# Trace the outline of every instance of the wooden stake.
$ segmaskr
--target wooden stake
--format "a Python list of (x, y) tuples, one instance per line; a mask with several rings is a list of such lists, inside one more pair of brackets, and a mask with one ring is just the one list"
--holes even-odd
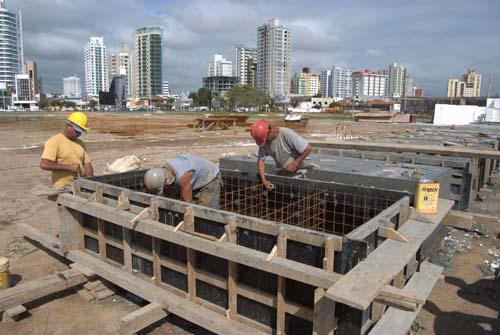
[(378, 232), (379, 236), (386, 237), (384, 238), (395, 240), (400, 242), (407, 243), (409, 242), (407, 238), (406, 238), (397, 231), (396, 231), (392, 228), (384, 227), (380, 226)]

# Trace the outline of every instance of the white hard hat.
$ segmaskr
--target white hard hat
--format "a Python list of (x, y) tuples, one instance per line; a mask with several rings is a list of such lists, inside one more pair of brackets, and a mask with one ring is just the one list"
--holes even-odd
[(160, 168), (153, 168), (148, 170), (145, 175), (144, 179), (144, 183), (146, 187), (149, 192), (154, 193), (160, 195), (163, 193), (163, 189), (165, 185), (171, 185), (175, 180), (175, 176), (172, 170), (169, 166), (165, 166)]

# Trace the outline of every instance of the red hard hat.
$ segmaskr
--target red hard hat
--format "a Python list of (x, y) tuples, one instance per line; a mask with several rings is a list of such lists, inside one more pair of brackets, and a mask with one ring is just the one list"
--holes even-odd
[(255, 141), (258, 146), (262, 146), (266, 141), (268, 136), (269, 130), (269, 124), (267, 121), (263, 120), (259, 120), (255, 122), (254, 122), (251, 127), (251, 134)]

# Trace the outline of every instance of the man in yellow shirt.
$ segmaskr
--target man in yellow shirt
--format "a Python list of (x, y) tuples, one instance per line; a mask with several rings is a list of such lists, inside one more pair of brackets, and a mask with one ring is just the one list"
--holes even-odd
[(42, 170), (52, 171), (52, 184), (53, 188), (63, 188), (71, 185), (76, 176), (82, 176), (89, 177), (93, 176), (93, 168), (86, 148), (83, 142), (77, 138), (83, 133), (87, 131), (87, 118), (85, 114), (81, 112), (74, 112), (69, 116), (64, 130), (62, 133), (52, 136), (45, 144), (41, 159), (40, 166)]

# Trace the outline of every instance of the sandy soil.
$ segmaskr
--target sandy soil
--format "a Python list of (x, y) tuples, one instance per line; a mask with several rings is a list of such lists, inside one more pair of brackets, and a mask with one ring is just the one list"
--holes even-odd
[[(58, 229), (58, 220), (55, 214), (55, 204), (30, 193), (34, 188), (49, 185), (50, 174), (39, 169), (39, 161), (44, 140), (63, 129), (65, 116), (58, 114), (44, 114), (43, 117), (0, 115), (0, 213), (0, 254), (10, 258), (13, 283), (23, 282), (49, 275), (66, 268), (67, 266), (24, 241), (16, 229), (17, 223), (27, 223), (47, 233), (55, 235)], [(446, 267), (446, 277), (435, 288), (414, 326), (415, 334), (500, 334), (500, 325), (497, 314), (500, 309), (500, 294), (499, 281), (494, 281), (492, 275), (483, 274), (480, 267), (484, 260), (493, 258), (488, 253), (488, 248), (499, 247), (499, 226), (477, 221), (477, 232), (452, 231), (450, 241), (464, 241), (465, 247), (445, 246), (442, 252), (445, 256), (436, 261)], [(143, 166), (154, 166), (175, 154), (185, 152), (206, 157), (214, 161), (225, 155), (249, 152), (256, 149), (245, 126), (230, 130), (199, 133), (186, 126), (192, 123), (193, 116), (167, 115), (116, 115), (99, 113), (90, 115), (92, 130), (81, 139), (88, 145), (97, 175), (101, 173), (108, 163), (119, 157), (130, 154), (134, 154), (144, 160)], [(72, 290), (28, 305), (29, 316), (15, 323), (0, 323), (0, 334), (103, 334), (105, 326), (137, 308), (142, 303), (124, 292), (99, 302), (87, 302)], [(202, 334), (206, 331), (170, 315), (163, 321), (150, 327), (140, 334)], [(318, 141), (328, 136), (335, 136), (336, 126), (343, 123), (327, 120), (313, 120), (306, 127), (298, 130), (308, 139)], [(420, 127), (416, 125), (398, 126), (355, 124), (352, 132), (354, 136), (368, 137), (396, 131), (405, 131)], [(496, 178), (491, 189), (475, 210), (479, 212), (498, 215), (500, 198), (500, 179)]]

